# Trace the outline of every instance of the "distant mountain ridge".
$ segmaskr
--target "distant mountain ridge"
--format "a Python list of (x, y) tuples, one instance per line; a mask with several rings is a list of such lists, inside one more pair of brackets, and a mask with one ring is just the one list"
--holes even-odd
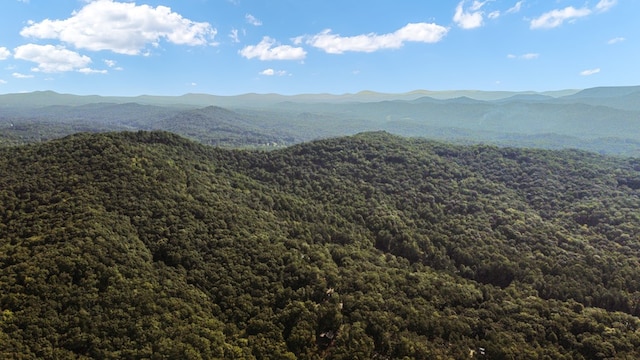
[(596, 87), (582, 90), (577, 92), (573, 94), (564, 96), (566, 98), (587, 98), (610, 97), (618, 97), (627, 96), (633, 94), (640, 93), (640, 86), (632, 86), (616, 87), (610, 86), (612, 87)]
[(463, 97), (479, 100), (489, 101), (503, 99), (518, 95), (530, 95), (537, 94), (556, 98), (576, 94), (582, 90), (567, 90), (539, 92), (527, 91), (496, 91), (462, 90), (431, 91), (427, 90), (416, 90), (404, 93), (383, 93), (372, 91), (363, 91), (353, 94), (301, 94), (297, 95), (263, 94), (251, 93), (227, 96), (198, 93), (189, 93), (178, 96), (165, 96), (143, 95), (127, 97), (117, 96), (83, 95), (64, 94), (51, 91), (39, 91), (24, 93), (0, 94), (0, 106), (36, 106), (65, 105), (74, 106), (98, 102), (115, 103), (121, 103), (134, 102), (142, 104), (170, 106), (180, 105), (203, 106), (213, 105), (227, 107), (241, 106), (246, 107), (262, 106), (287, 101), (308, 103), (339, 102), (372, 102), (388, 100), (413, 100), (426, 96), (441, 100)]
[(309, 94), (291, 95), (269, 94), (246, 94), (234, 96), (220, 96), (205, 94), (187, 94), (180, 96), (138, 96), (134, 97), (82, 96), (55, 93), (50, 91), (0, 95), (0, 144), (13, 144), (46, 140), (81, 131), (158, 130), (171, 131), (204, 143), (230, 147), (250, 147), (273, 148), (331, 136), (351, 135), (359, 132), (384, 130), (395, 134), (466, 143), (489, 143), (501, 145), (552, 148), (577, 148), (609, 154), (640, 156), (640, 86), (627, 86), (541, 92), (475, 91), (436, 91), (418, 90), (405, 93), (389, 94), (367, 91), (351, 94)]

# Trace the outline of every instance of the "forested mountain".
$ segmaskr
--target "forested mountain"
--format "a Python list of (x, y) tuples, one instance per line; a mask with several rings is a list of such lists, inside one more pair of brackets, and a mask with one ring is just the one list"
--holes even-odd
[(502, 146), (562, 149), (574, 148), (607, 154), (640, 157), (640, 87), (608, 87), (550, 92), (416, 91), (400, 94), (384, 94), (372, 92), (339, 95), (315, 94), (286, 96), (275, 94), (247, 94), (235, 96), (218, 96), (203, 94), (188, 94), (181, 96), (148, 96), (126, 97), (77, 96), (46, 91), (24, 94), (0, 94), (0, 144), (21, 144), (48, 140), (79, 132), (150, 130), (169, 131), (206, 144), (226, 147), (272, 149), (317, 139), (374, 131), (387, 131), (396, 135), (418, 137), (463, 144), (485, 143)]
[(211, 148), (166, 132), (82, 133), (38, 144), (0, 148), (0, 358), (70, 358), (383, 359), (419, 358), (558, 359), (640, 358), (640, 162), (579, 151), (528, 150), (487, 146), (456, 146), (424, 140), (406, 139), (379, 132), (312, 142), (268, 152)]

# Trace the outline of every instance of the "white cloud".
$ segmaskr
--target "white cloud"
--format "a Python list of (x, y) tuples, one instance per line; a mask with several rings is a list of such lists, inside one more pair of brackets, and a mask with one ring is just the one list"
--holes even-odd
[(86, 74), (106, 74), (109, 72), (106, 70), (99, 70), (88, 68), (82, 68), (78, 70), (78, 72)]
[(246, 14), (245, 16), (246, 22), (254, 26), (260, 26), (262, 25), (262, 21), (258, 19), (254, 16), (250, 14)]
[(531, 20), (530, 25), (530, 29), (550, 28), (554, 28), (562, 25), (564, 21), (569, 21), (573, 20), (590, 15), (592, 11), (587, 8), (583, 8), (577, 9), (571, 6), (562, 9), (556, 9), (543, 14), (539, 17)]
[(8, 58), (11, 54), (11, 53), (8, 49), (4, 47), (0, 47), (0, 60), (4, 60)]
[(473, 11), (477, 11), (481, 9), (489, 0), (483, 1), (485, 2), (474, 0), (470, 8), (472, 12)]
[(275, 40), (269, 37), (264, 37), (259, 44), (247, 46), (239, 51), (240, 55), (248, 59), (257, 58), (261, 60), (303, 60), (306, 56), (306, 51), (300, 47), (294, 47), (287, 45), (283, 45), (273, 46), (277, 43)]
[(147, 45), (158, 46), (161, 39), (175, 44), (192, 46), (209, 44), (214, 45), (212, 41), (217, 32), (208, 22), (196, 22), (184, 18), (179, 14), (171, 11), (170, 7), (160, 6), (154, 8), (148, 5), (137, 5), (133, 3), (124, 3), (111, 0), (96, 0), (85, 5), (81, 10), (73, 12), (71, 17), (65, 20), (54, 20), (46, 19), (37, 23), (32, 23), (20, 32), (21, 36), (45, 39), (57, 39), (76, 47), (95, 51), (108, 50), (121, 54), (138, 55)]
[(500, 11), (496, 11), (498, 10), (494, 11), (488, 14), (487, 17), (490, 19), (495, 19), (499, 17), (500, 17), (501, 14)]
[(259, 74), (265, 76), (282, 76), (287, 75), (287, 72), (283, 70), (275, 70), (271, 68), (269, 68), (260, 72)]
[(0, 79), (0, 84), (5, 84), (8, 82), (2, 79)]
[(21, 79), (32, 78), (35, 76), (33, 75), (23, 74), (21, 73), (15, 72), (11, 75), (15, 78)]
[(14, 58), (34, 62), (39, 65), (31, 70), (48, 73), (71, 71), (85, 69), (91, 63), (91, 59), (87, 56), (76, 53), (61, 46), (46, 45), (27, 44), (18, 47), (14, 49)]
[(596, 11), (603, 12), (607, 11), (617, 4), (617, 0), (600, 0), (595, 7)]
[(29, 3), (30, 0), (18, 0), (18, 2), (27, 3)]
[(464, 9), (465, 0), (463, 0), (458, 3), (453, 19), (453, 20), (460, 28), (467, 29), (471, 29), (481, 27), (483, 24), (483, 12), (479, 10), (486, 2), (473, 1), (471, 8), (469, 8), (470, 12)]
[(509, 54), (508, 53), (507, 58), (512, 59), (516, 59), (531, 60), (539, 58), (540, 55), (537, 53), (527, 53), (525, 54), (519, 55)]
[[(380, 35), (373, 33), (347, 37), (343, 37), (339, 35), (331, 33), (331, 30), (327, 30), (306, 39), (307, 44), (323, 50), (328, 53), (335, 54), (341, 54), (348, 51), (359, 52), (374, 52), (383, 49), (394, 49), (402, 47), (405, 42), (411, 42), (434, 43), (438, 42), (447, 34), (448, 29), (442, 26), (431, 23), (410, 23), (394, 32)], [(297, 43), (301, 42), (302, 38), (298, 38), (294, 41)]]
[(239, 34), (238, 30), (234, 28), (235, 29), (232, 29), (229, 35), (229, 36), (235, 44), (240, 42), (239, 38)]
[(119, 71), (123, 70), (123, 68), (119, 66), (116, 66), (117, 62), (113, 60), (107, 60), (109, 59), (105, 60), (104, 61), (104, 62), (108, 67), (113, 69)]
[(512, 7), (510, 8), (505, 12), (510, 14), (512, 13), (516, 13), (520, 11), (523, 4), (523, 1), (519, 1)]
[(607, 43), (611, 45), (614, 44), (625, 41), (626, 39), (623, 37), (618, 37), (610, 39)]
[(592, 69), (588, 69), (581, 72), (580, 73), (581, 76), (588, 76), (596, 74), (600, 72), (602, 70), (599, 68), (596, 68)]

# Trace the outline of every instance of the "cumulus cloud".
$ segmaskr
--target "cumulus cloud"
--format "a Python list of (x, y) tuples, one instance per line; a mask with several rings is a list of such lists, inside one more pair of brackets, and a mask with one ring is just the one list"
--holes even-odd
[(250, 45), (245, 47), (239, 51), (240, 55), (248, 59), (257, 58), (264, 61), (269, 60), (301, 60), (305, 58), (307, 53), (302, 47), (294, 47), (287, 45), (276, 45), (276, 41), (269, 37), (264, 37), (260, 43), (256, 45)]
[(31, 71), (36, 71), (48, 73), (74, 71), (84, 69), (91, 63), (91, 59), (87, 56), (75, 52), (67, 49), (61, 46), (46, 45), (28, 44), (14, 48), (14, 58), (34, 62), (39, 65)]
[(0, 84), (5, 84), (8, 82), (2, 79), (0, 79)]
[(171, 11), (169, 7), (162, 6), (154, 7), (132, 3), (124, 3), (111, 0), (97, 0), (87, 4), (81, 9), (72, 13), (70, 18), (63, 20), (52, 20), (48, 19), (35, 23), (31, 23), (20, 32), (21, 36), (45, 39), (58, 39), (75, 47), (94, 51), (107, 50), (122, 54), (139, 55), (147, 45), (158, 46), (162, 39), (174, 44), (191, 46), (212, 44), (217, 31), (207, 22), (197, 22), (184, 18), (179, 14)]
[[(402, 47), (405, 42), (411, 42), (434, 43), (438, 42), (447, 34), (448, 29), (442, 26), (432, 23), (410, 23), (405, 26), (392, 33), (383, 34), (381, 35), (373, 33), (366, 34), (348, 37), (344, 37), (337, 34), (333, 34), (329, 29), (315, 35), (306, 38), (307, 44), (323, 50), (328, 53), (333, 54), (341, 54), (348, 51), (357, 52), (373, 52), (384, 49), (394, 49)], [(303, 38), (298, 38), (296, 42), (300, 42)]]
[(283, 76), (287, 74), (287, 72), (283, 70), (275, 70), (271, 68), (269, 68), (260, 72), (259, 74), (265, 76)]
[(602, 70), (599, 68), (596, 68), (592, 69), (588, 69), (581, 72), (580, 73), (581, 76), (588, 76), (596, 74), (600, 72)]
[(11, 54), (11, 53), (8, 49), (4, 47), (0, 47), (0, 60), (4, 60), (8, 58)]
[(617, 4), (617, 0), (600, 0), (595, 7), (596, 11), (603, 12), (607, 11)]
[(250, 14), (246, 14), (245, 16), (246, 22), (254, 26), (260, 26), (262, 25), (262, 21), (258, 19), (254, 16)]
[(490, 12), (487, 16), (489, 19), (497, 19), (501, 15), (500, 11), (497, 10), (495, 11)]
[(623, 37), (618, 37), (610, 39), (607, 43), (611, 45), (614, 44), (619, 43), (625, 41), (625, 38)]
[(477, 28), (482, 26), (484, 22), (483, 18), (484, 14), (481, 10), (482, 6), (487, 2), (474, 1), (468, 10), (463, 7), (467, 1), (463, 0), (458, 3), (453, 19), (453, 21), (461, 28), (466, 29), (470, 29)]
[(566, 21), (570, 21), (590, 15), (593, 12), (587, 8), (583, 8), (577, 9), (571, 6), (561, 9), (556, 9), (543, 14), (539, 17), (530, 21), (530, 29), (553, 28), (560, 26)]

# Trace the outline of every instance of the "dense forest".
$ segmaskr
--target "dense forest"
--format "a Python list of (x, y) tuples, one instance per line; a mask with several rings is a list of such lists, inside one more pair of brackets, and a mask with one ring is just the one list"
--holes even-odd
[(31, 359), (84, 358), (219, 359), (638, 359), (640, 350), (640, 159), (603, 156), (576, 150), (529, 150), (482, 145), (457, 146), (375, 132), (311, 142), (272, 151), (229, 150), (200, 144), (167, 132), (81, 133), (41, 143), (0, 148), (0, 358)]

